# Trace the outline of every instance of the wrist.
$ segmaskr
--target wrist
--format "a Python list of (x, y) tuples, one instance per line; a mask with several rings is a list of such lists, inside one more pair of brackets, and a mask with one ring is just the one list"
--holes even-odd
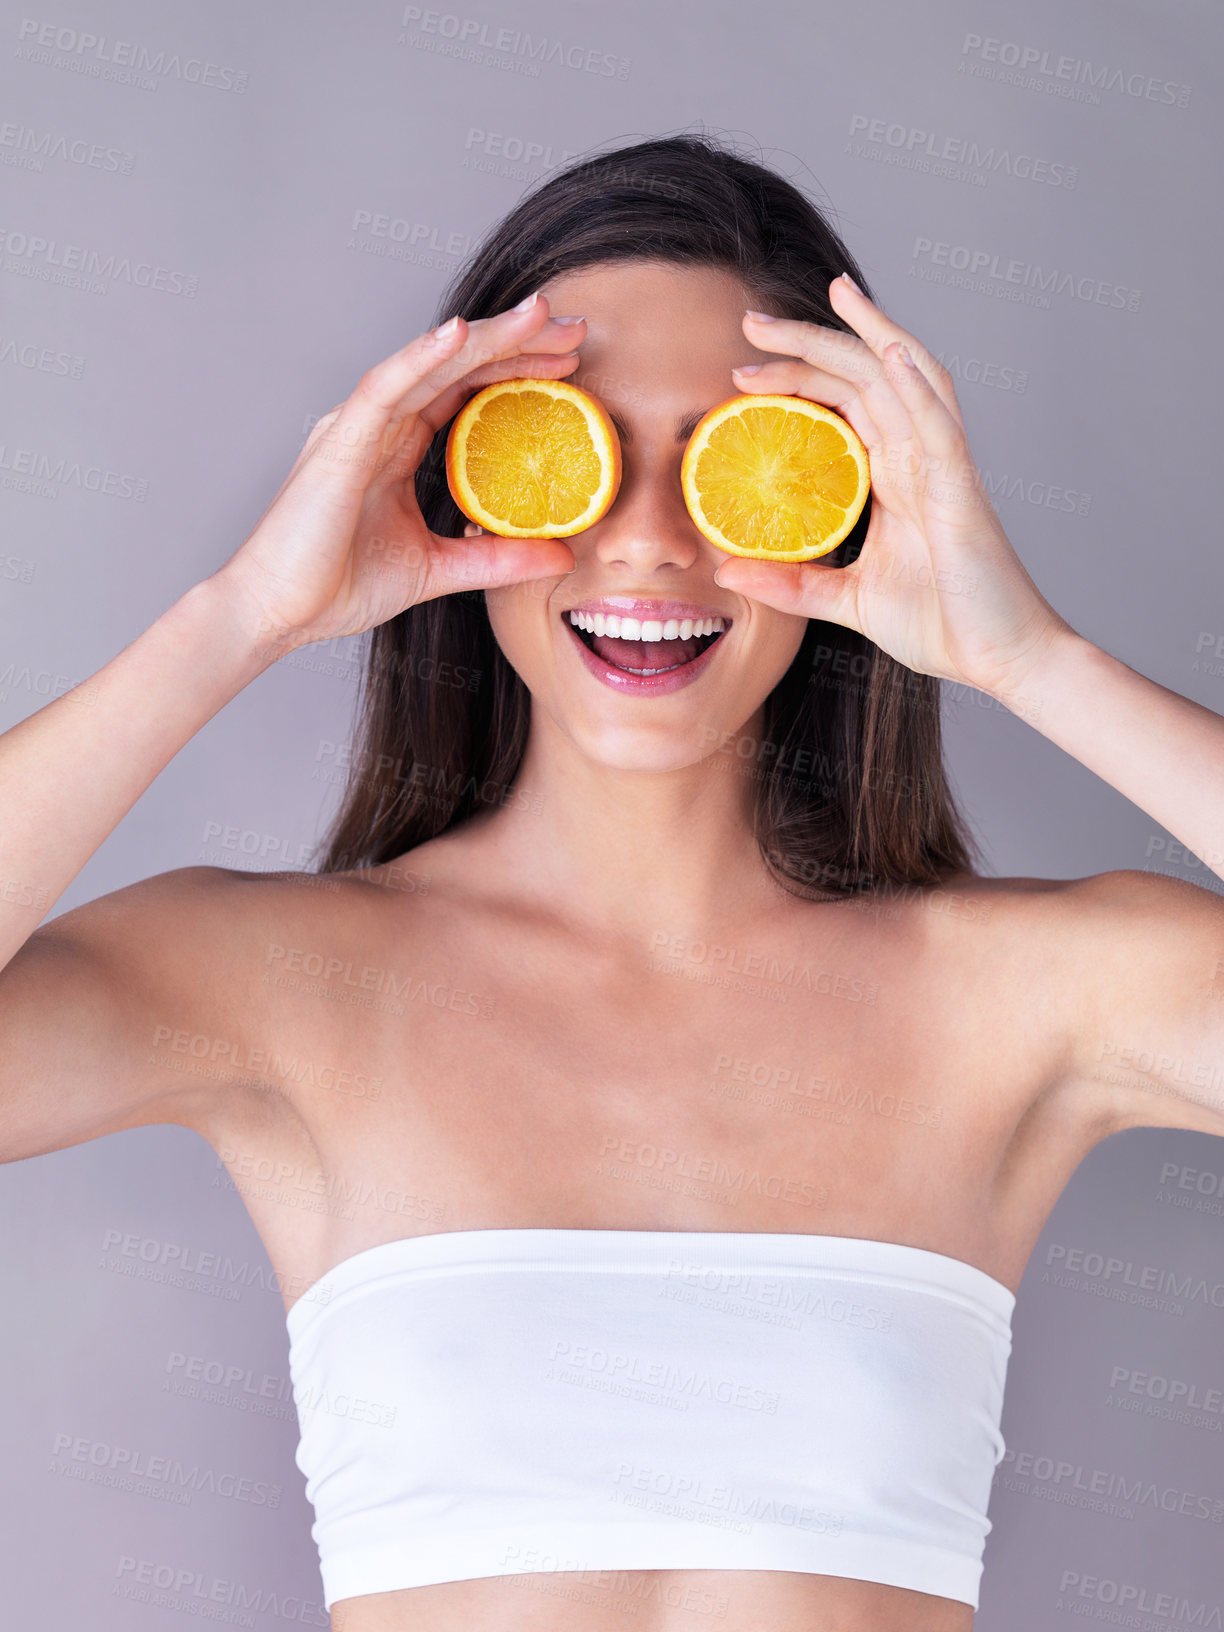
[(242, 685), (255, 678), (299, 643), (288, 631), (274, 629), (262, 611), (237, 581), (226, 577), (223, 570), (195, 583), (170, 611), (182, 618), (207, 639), (219, 665), (232, 672)]
[(216, 621), (229, 646), (255, 673), (261, 672), (307, 641), (300, 631), (271, 619), (240, 577), (223, 567), (193, 587), (202, 617)]
[(1062, 619), (1044, 638), (1020, 677), (1013, 677), (987, 688), (997, 702), (1036, 727), (1046, 714), (1051, 699), (1081, 687), (1094, 658), (1101, 650)]

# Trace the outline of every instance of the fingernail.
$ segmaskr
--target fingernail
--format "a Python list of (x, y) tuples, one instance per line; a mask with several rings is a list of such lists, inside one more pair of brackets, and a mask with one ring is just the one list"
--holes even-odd
[(904, 364), (911, 368), (915, 368), (916, 365), (912, 356), (904, 343), (898, 343), (898, 354)]
[(762, 312), (751, 310), (747, 310), (745, 315), (758, 321), (767, 322), (772, 322), (777, 320), (774, 316)]
[(841, 279), (845, 282), (857, 293), (861, 294), (865, 293), (854, 280), (848, 272), (843, 271), (840, 275)]
[(575, 325), (586, 321), (585, 317), (581, 316), (561, 316), (552, 318), (553, 322), (563, 325)]
[(440, 338), (446, 338), (456, 330), (460, 316), (456, 314), (434, 330), (435, 337)]
[(760, 371), (761, 365), (756, 363), (748, 365), (736, 365), (731, 372), (743, 375), (752, 375)]
[(538, 291), (535, 291), (517, 304), (512, 310), (517, 313), (522, 313), (532, 309), (538, 298)]

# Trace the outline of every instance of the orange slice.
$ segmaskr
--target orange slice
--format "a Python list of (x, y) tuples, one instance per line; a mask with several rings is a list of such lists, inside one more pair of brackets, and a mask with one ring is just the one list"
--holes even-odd
[(615, 497), (621, 479), (621, 453), (618, 435), (605, 409), (593, 396), (563, 380), (518, 378), (495, 382), (473, 395), (454, 418), (446, 446), (446, 472), (451, 493), (463, 514), (488, 531), (504, 537), (567, 537), (592, 525), (604, 515)]
[(683, 455), (681, 474), (685, 502), (696, 525), (711, 542), (732, 555), (789, 562), (813, 559), (830, 552), (848, 535), (862, 511), (871, 488), (867, 449), (846, 420), (817, 403), (792, 395), (746, 394), (730, 398), (711, 409), (696, 426)]

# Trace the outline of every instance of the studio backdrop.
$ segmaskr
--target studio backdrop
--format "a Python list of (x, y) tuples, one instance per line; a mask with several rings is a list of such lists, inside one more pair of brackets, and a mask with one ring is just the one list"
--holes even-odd
[[(424, 329), (455, 267), (522, 193), (573, 154), (662, 134), (702, 129), (775, 166), (829, 210), (888, 313), (939, 355), (954, 377), (978, 464), (1015, 548), (1044, 595), (1079, 632), (1144, 674), (1218, 712), (1224, 705), (1224, 599), (1219, 488), (1224, 327), (1218, 319), (1224, 20), (1207, 0), (1031, 0), (1031, 4), (685, 0), (461, 0), (457, 10), (381, 0), (156, 5), (148, 0), (42, 2), (4, 11), (0, 242), (0, 727), (7, 728), (94, 672), (243, 542), (311, 429), (371, 365)], [(7, 1625), (163, 1632), (209, 1617), (260, 1631), (326, 1624), (296, 1443), (280, 1294), (239, 1196), (210, 1146), (190, 1132), (158, 1125), (0, 1169), (0, 1507)], [(1098, 1145), (1059, 1200), (1021, 1286), (979, 1616), (983, 1632), (1026, 1632), (1165, 1595), (1169, 1625), (1220, 1625), (1224, 1598), (1224, 1143), (1206, 1135), (1138, 1129)], [(341, 791), (365, 641), (356, 637), (302, 648), (263, 673), (181, 751), (55, 906), (54, 914), (153, 873), (195, 864), (252, 870), (308, 867)], [(1203, 862), (1036, 731), (980, 692), (943, 685), (944, 722), (953, 781), (995, 875), (1071, 878), (1115, 868), (1149, 869), (1220, 888)], [(280, 1174), (286, 1205), (319, 1205)]]

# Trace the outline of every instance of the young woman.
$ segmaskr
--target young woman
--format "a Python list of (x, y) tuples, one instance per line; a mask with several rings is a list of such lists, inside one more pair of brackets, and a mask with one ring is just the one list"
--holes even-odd
[[(149, 1123), (195, 1128), (227, 1161), (282, 1283), (327, 1603), (343, 1632), (528, 1632), (725, 1625), (737, 1632), (965, 1632), (974, 1618), (1015, 1291), (1052, 1204), (1094, 1144), (1134, 1125), (1224, 1132), (1224, 909), (1209, 891), (1128, 869), (1067, 881), (979, 876), (940, 765), (939, 681), (985, 691), (1111, 783), (1218, 871), (1224, 830), (1224, 720), (1119, 663), (1069, 626), (1026, 574), (982, 492), (948, 373), (873, 303), (846, 247), (790, 183), (702, 138), (681, 136), (582, 160), (544, 183), (496, 229), (447, 297), (451, 318), (370, 369), (316, 430), (243, 546), (93, 677), (3, 735), (0, 1156), (12, 1161)], [(187, 866), (41, 922), (67, 885), (175, 752), (251, 679), (297, 645), (373, 630), (360, 743), (321, 873), (267, 875)], [(832, 557), (800, 566), (748, 563), (711, 547), (686, 513), (678, 472), (686, 438), (704, 411), (736, 391), (805, 395), (845, 415), (871, 453), (870, 514)], [(440, 463), (446, 425), (476, 387), (510, 375), (573, 379), (605, 402), (623, 442), (624, 482), (602, 521), (566, 542), (504, 540), (461, 527)], [(270, 1167), (307, 1174), (336, 1205), (307, 1214), (252, 1178)]]

